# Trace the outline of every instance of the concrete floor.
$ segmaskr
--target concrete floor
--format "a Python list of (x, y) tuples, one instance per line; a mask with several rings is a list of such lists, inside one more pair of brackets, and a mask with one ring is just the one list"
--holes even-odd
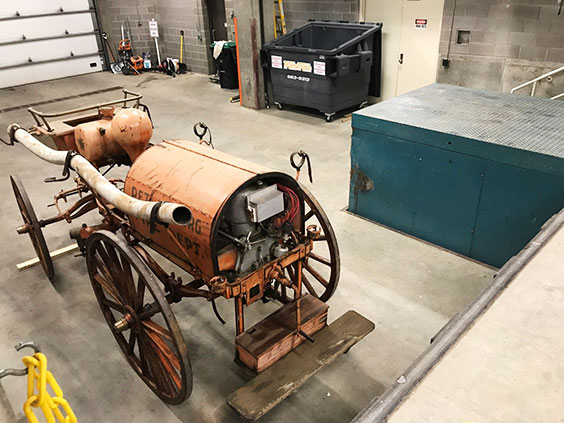
[[(330, 302), (330, 322), (349, 309), (355, 309), (376, 323), (376, 330), (336, 362), (328, 366), (261, 420), (265, 422), (294, 421), (323, 422), (347, 422), (399, 375), (428, 344), (430, 338), (490, 280), (494, 270), (343, 212), (348, 201), (350, 121), (326, 124), (320, 116), (289, 111), (249, 110), (227, 101), (233, 93), (208, 82), (205, 76), (191, 74), (173, 78), (150, 74), (134, 77), (100, 73), (0, 91), (0, 109), (82, 93), (118, 85), (143, 93), (155, 123), (154, 141), (169, 138), (194, 139), (192, 124), (202, 120), (212, 129), (215, 148), (281, 171), (293, 173), (288, 161), (289, 153), (303, 148), (311, 155), (315, 183), (310, 187), (331, 218), (340, 244), (342, 266), (340, 287)], [(0, 264), (4, 270), (0, 280), (0, 366), (19, 367), (20, 354), (12, 348), (18, 341), (32, 339), (41, 345), (56, 376), (79, 420), (113, 422), (238, 422), (242, 420), (225, 402), (226, 396), (250, 379), (233, 361), (234, 343), (233, 303), (218, 301), (219, 310), (228, 322), (224, 327), (216, 320), (208, 303), (203, 300), (186, 300), (173, 308), (189, 349), (194, 375), (194, 390), (191, 398), (180, 406), (168, 406), (156, 398), (128, 366), (101, 315), (90, 286), (83, 259), (67, 256), (55, 261), (56, 277), (52, 286), (38, 267), (18, 273), (14, 265), (34, 256), (29, 238), (15, 234), (20, 220), (7, 175), (19, 174), (26, 187), (40, 219), (49, 216), (54, 209), (45, 207), (61, 186), (41, 183), (45, 177), (60, 174), (59, 168), (40, 161), (21, 147), (1, 147), (0, 211), (4, 220), (0, 230)], [(16, 415), (9, 421), (24, 421), (20, 410), (25, 398), (25, 378), (7, 378), (0, 382), (0, 407), (7, 403)], [(58, 110), (117, 97), (118, 91), (36, 107), (40, 110)], [(67, 223), (60, 223), (43, 231), (51, 251), (69, 244)], [(5, 127), (13, 121), (27, 127), (33, 123), (25, 109), (0, 114), (0, 136), (5, 138)], [(266, 315), (276, 305), (257, 303), (247, 310), (248, 325)]]
[(564, 337), (562, 331), (562, 323), (564, 319), (562, 276), (564, 269), (562, 254), (564, 250), (564, 227), (560, 226), (554, 235), (545, 242), (533, 258), (518, 273), (510, 284), (488, 309), (483, 313), (432, 369), (403, 402), (387, 419), (388, 423), (488, 422), (562, 422), (564, 405), (564, 367), (561, 360), (564, 353)]

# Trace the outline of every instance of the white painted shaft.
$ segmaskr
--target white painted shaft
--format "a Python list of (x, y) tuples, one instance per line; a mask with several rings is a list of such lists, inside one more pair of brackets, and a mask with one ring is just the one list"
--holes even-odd
[(158, 62), (157, 66), (159, 66), (161, 65), (160, 48), (159, 50), (158, 38), (156, 37), (154, 38), (155, 42), (155, 46), (157, 53), (157, 58)]
[[(124, 193), (113, 184), (108, 181), (93, 165), (82, 156), (77, 154), (70, 160), (70, 165), (92, 190), (106, 201), (128, 215), (149, 221), (151, 217), (151, 212), (157, 203), (139, 200)], [(68, 152), (54, 150), (46, 146), (22, 128), (14, 131), (14, 138), (34, 154), (45, 161), (55, 164), (64, 165)], [(191, 219), (191, 212), (186, 206), (165, 202), (159, 207), (157, 217), (160, 222), (181, 225), (187, 225)]]

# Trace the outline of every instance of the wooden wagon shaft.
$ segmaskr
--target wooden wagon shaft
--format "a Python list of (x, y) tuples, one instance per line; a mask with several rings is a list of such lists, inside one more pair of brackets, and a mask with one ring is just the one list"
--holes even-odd
[[(51, 258), (55, 258), (78, 251), (80, 247), (76, 244), (72, 244), (49, 253)], [(39, 256), (34, 258), (30, 259), (20, 263), (16, 264), (16, 268), (20, 271), (27, 269), (40, 264), (40, 260)]]

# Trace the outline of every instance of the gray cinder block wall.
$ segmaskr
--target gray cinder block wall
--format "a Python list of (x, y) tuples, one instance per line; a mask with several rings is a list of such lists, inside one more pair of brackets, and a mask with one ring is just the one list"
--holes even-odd
[(150, 51), (152, 59), (156, 62), (156, 52), (153, 39), (149, 35), (148, 21), (153, 17), (159, 24), (159, 45), (162, 59), (168, 57), (179, 58), (180, 50), (180, 30), (185, 30), (184, 49), (184, 61), (192, 71), (208, 74), (212, 63), (210, 57), (209, 23), (204, 0), (96, 0), (102, 31), (107, 32), (109, 41), (113, 51), (116, 55), (117, 45), (121, 38), (120, 25), (129, 17), (131, 29), (131, 36), (135, 55)]
[(291, 31), (305, 24), (309, 19), (332, 20), (358, 21), (359, 17), (359, 0), (284, 0), (284, 5), (287, 30)]
[(209, 46), (211, 42), (209, 34), (209, 22), (206, 5), (204, 0), (157, 0), (159, 13), (161, 22), (160, 33), (162, 38), (164, 55), (174, 58), (179, 58), (180, 52), (180, 30), (184, 30), (184, 61), (188, 64), (192, 71), (206, 74), (210, 73), (211, 67), (211, 52)]
[[(558, 15), (557, 0), (445, 0), (444, 13), (441, 35), (438, 80), (439, 82), (505, 92), (518, 85), (543, 74), (564, 64), (564, 14)], [(540, 84), (537, 92), (539, 96), (551, 96), (564, 92), (564, 75), (556, 76), (551, 82), (544, 80)], [(469, 43), (458, 43), (458, 31), (469, 31)], [(447, 56), (450, 40), (450, 68), (441, 67), (441, 60)], [(529, 95), (530, 89), (523, 89), (520, 93)]]
[(234, 21), (231, 16), (234, 14), (234, 1), (239, 1), (237, 0), (225, 0), (226, 17), (227, 23), (227, 31), (228, 39), (232, 41), (236, 40), (235, 39), (234, 32), (235, 32), (234, 25)]
[(125, 35), (127, 38), (127, 33), (126, 18), (129, 18), (131, 30), (131, 39), (135, 53), (139, 54), (142, 52), (151, 51), (152, 56), (156, 54), (153, 42), (149, 34), (148, 21), (152, 18), (158, 19), (158, 15), (155, 11), (154, 0), (139, 0), (136, 2), (113, 0), (97, 0), (96, 4), (98, 11), (101, 30), (108, 34), (108, 39), (111, 49), (117, 60), (117, 52), (118, 44), (121, 39), (120, 26), (123, 25), (125, 29)]
[[(184, 60), (192, 71), (206, 74), (213, 71), (213, 63), (210, 49), (209, 22), (205, 0), (96, 0), (102, 31), (106, 31), (114, 54), (117, 54), (117, 44), (121, 38), (120, 25), (129, 17), (131, 29), (131, 36), (135, 54), (149, 51), (155, 62), (156, 52), (153, 39), (149, 36), (148, 21), (154, 17), (159, 25), (161, 59), (169, 56), (178, 59), (180, 50), (180, 30), (185, 30), (184, 47)], [(357, 21), (359, 16), (359, 0), (284, 0), (287, 29), (290, 31), (306, 23), (308, 19), (317, 19)], [(234, 40), (234, 22), (231, 17), (235, 2), (242, 2), (248, 0), (225, 0), (228, 38)], [(269, 34), (264, 34), (267, 41), (274, 37)]]

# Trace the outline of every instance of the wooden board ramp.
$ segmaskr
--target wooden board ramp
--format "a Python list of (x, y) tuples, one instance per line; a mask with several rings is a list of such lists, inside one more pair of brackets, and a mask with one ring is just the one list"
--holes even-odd
[[(80, 248), (76, 243), (71, 245), (67, 246), (49, 253), (52, 259), (68, 254), (78, 251)], [(39, 264), (41, 260), (37, 257), (36, 257), (29, 260), (16, 264), (16, 268), (20, 271), (24, 270)]]
[(346, 352), (369, 333), (374, 330), (375, 324), (356, 312), (351, 310), (346, 313), (314, 335), (315, 343), (305, 342), (253, 379), (227, 397), (227, 403), (245, 418), (253, 421), (260, 418), (287, 397), (296, 389), (303, 385), (308, 379), (324, 367)]

